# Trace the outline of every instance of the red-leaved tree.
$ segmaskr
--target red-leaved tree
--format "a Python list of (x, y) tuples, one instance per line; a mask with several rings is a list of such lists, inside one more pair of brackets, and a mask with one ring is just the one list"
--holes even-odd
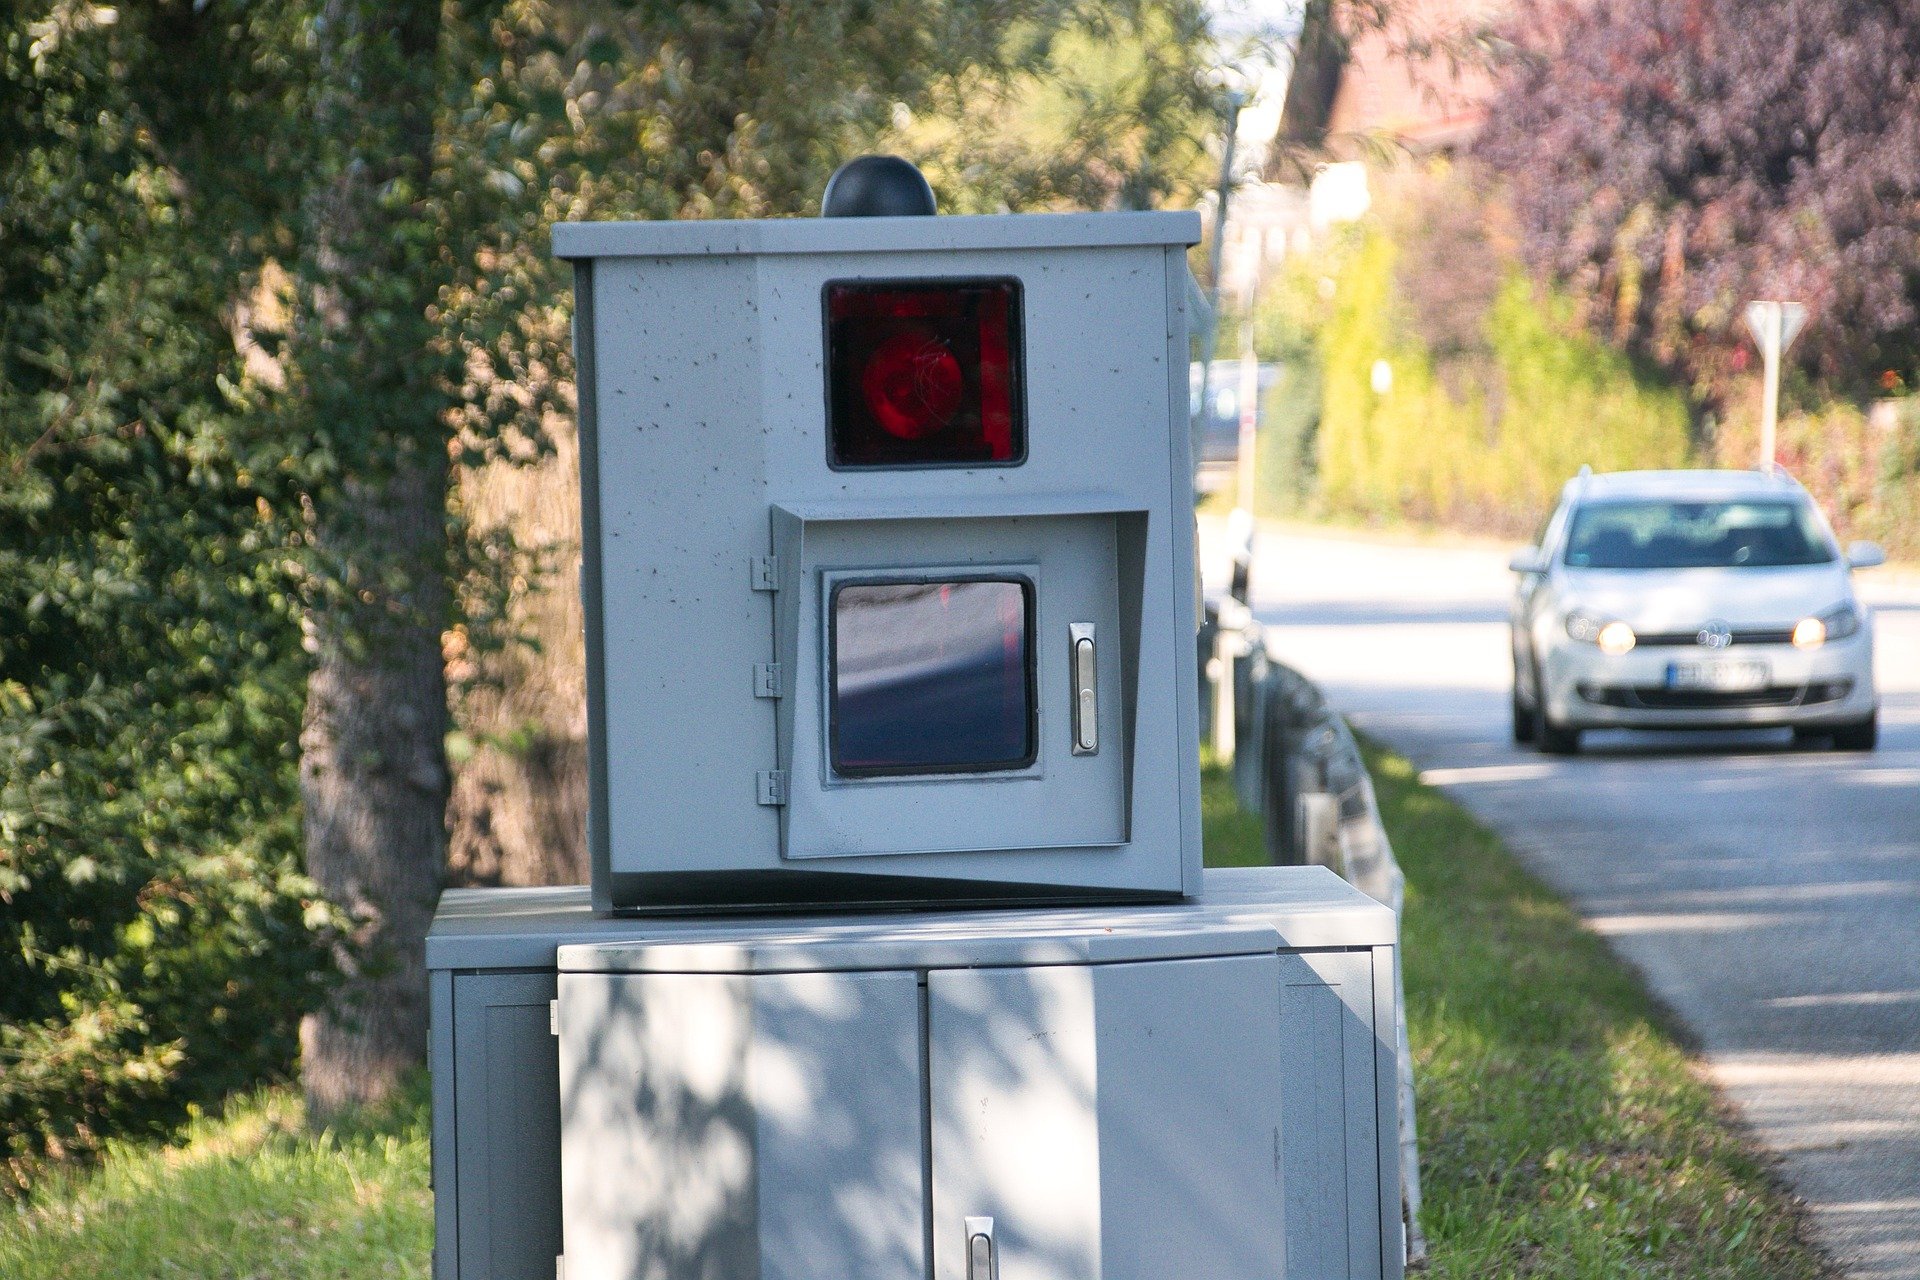
[(1744, 360), (1739, 309), (1750, 298), (1788, 298), (1810, 304), (1814, 323), (1795, 354), (1808, 371), (1843, 393), (1866, 391), (1890, 371), (1910, 379), (1920, 352), (1920, 0), (1610, 0), (1600, 3), (1540, 0), (1517, 25), (1516, 44), (1531, 55), (1510, 73), (1476, 150), (1506, 180), (1526, 255), (1534, 269), (1589, 298), (1593, 326), (1622, 345), (1690, 379), (1698, 393), (1713, 399)]

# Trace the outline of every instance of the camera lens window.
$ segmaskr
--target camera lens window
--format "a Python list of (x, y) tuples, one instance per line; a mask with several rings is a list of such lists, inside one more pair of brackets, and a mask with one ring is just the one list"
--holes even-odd
[(1014, 578), (949, 581), (845, 583), (834, 589), (831, 608), (831, 762), (837, 775), (862, 776), (1007, 770), (1031, 764), (1035, 751), (1031, 584)]

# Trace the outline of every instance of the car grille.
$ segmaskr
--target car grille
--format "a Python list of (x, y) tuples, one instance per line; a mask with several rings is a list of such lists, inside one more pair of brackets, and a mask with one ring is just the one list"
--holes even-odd
[[(1730, 631), (1729, 644), (1733, 646), (1760, 644), (1784, 645), (1792, 643), (1793, 628), (1753, 628)], [(1639, 647), (1711, 647), (1699, 645), (1700, 629), (1683, 632), (1640, 634), (1635, 638)]]
[(1658, 686), (1605, 687), (1582, 685), (1578, 691), (1583, 699), (1595, 704), (1642, 710), (1704, 710), (1807, 706), (1842, 700), (1852, 692), (1852, 681), (1829, 681), (1800, 686), (1774, 687), (1748, 691), (1676, 690)]

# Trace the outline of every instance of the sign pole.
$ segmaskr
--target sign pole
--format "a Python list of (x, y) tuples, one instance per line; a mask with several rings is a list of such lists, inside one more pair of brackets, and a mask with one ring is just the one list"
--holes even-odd
[(1763, 394), (1759, 469), (1770, 473), (1776, 469), (1776, 445), (1781, 357), (1797, 337), (1805, 322), (1808, 311), (1803, 304), (1773, 300), (1749, 302), (1743, 314), (1746, 324), (1763, 357)]
[(1764, 386), (1763, 391), (1760, 469), (1771, 473), (1775, 468), (1777, 455), (1776, 445), (1781, 347), (1781, 308), (1779, 302), (1764, 302), (1759, 305), (1764, 309), (1762, 350)]

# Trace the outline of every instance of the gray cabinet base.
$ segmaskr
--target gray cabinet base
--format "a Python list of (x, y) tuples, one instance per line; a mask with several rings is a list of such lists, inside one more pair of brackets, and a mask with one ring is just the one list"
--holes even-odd
[[(795, 1242), (833, 1239), (891, 1275), (960, 1280), (967, 1237), (955, 1223), (998, 1217), (1003, 1280), (1021, 1280), (1025, 1259), (1072, 1280), (1401, 1277), (1392, 915), (1318, 867), (1207, 872), (1203, 894), (1177, 905), (750, 918), (612, 919), (592, 915), (585, 889), (450, 891), (431, 934), (435, 1280), (552, 1280), (564, 1253), (562, 1132), (573, 1126), (566, 1166), (579, 1188), (598, 1177), (610, 1237), (575, 1242), (578, 1275), (844, 1277), (846, 1257), (813, 1265)], [(663, 1272), (630, 1227), (691, 1203), (672, 1166), (656, 1160), (665, 1134), (642, 1089), (571, 1092), (564, 1123), (560, 1015), (608, 1033), (592, 1050), (613, 1079), (620, 1071), (726, 1071), (705, 1059), (673, 1064), (664, 1039), (641, 1065), (634, 1011), (671, 1011), (697, 985), (758, 1013), (742, 1022), (738, 1126), (766, 1153), (738, 1218)], [(788, 1057), (812, 1060), (826, 1112), (857, 1113), (851, 1094), (873, 1094), (888, 1158), (868, 1161), (831, 1126), (813, 1134), (779, 1103), (796, 1088)], [(856, 1183), (865, 1202), (897, 1209), (890, 1233), (830, 1232), (832, 1199), (823, 1188), (796, 1186), (811, 1152)], [(835, 1007), (829, 980), (858, 983), (872, 1015), (836, 1042), (817, 1014)], [(1050, 1038), (1023, 1078), (1031, 1102), (1052, 1089), (1053, 1103), (1022, 1110), (1021, 1087), (987, 1079)], [(1050, 1223), (1031, 1199), (1045, 1184), (1080, 1188)], [(862, 1036), (891, 1046), (898, 1070), (861, 1071)], [(752, 1027), (778, 1028), (795, 1055), (751, 1053)], [(1032, 1126), (1036, 1114), (1078, 1134), (1065, 1149)], [(578, 1108), (611, 1103), (595, 1133)], [(1238, 1217), (1217, 1207), (1227, 1194), (1248, 1207)], [(592, 997), (559, 999), (564, 980)], [(1034, 1183), (1037, 1159), (1053, 1172)]]

